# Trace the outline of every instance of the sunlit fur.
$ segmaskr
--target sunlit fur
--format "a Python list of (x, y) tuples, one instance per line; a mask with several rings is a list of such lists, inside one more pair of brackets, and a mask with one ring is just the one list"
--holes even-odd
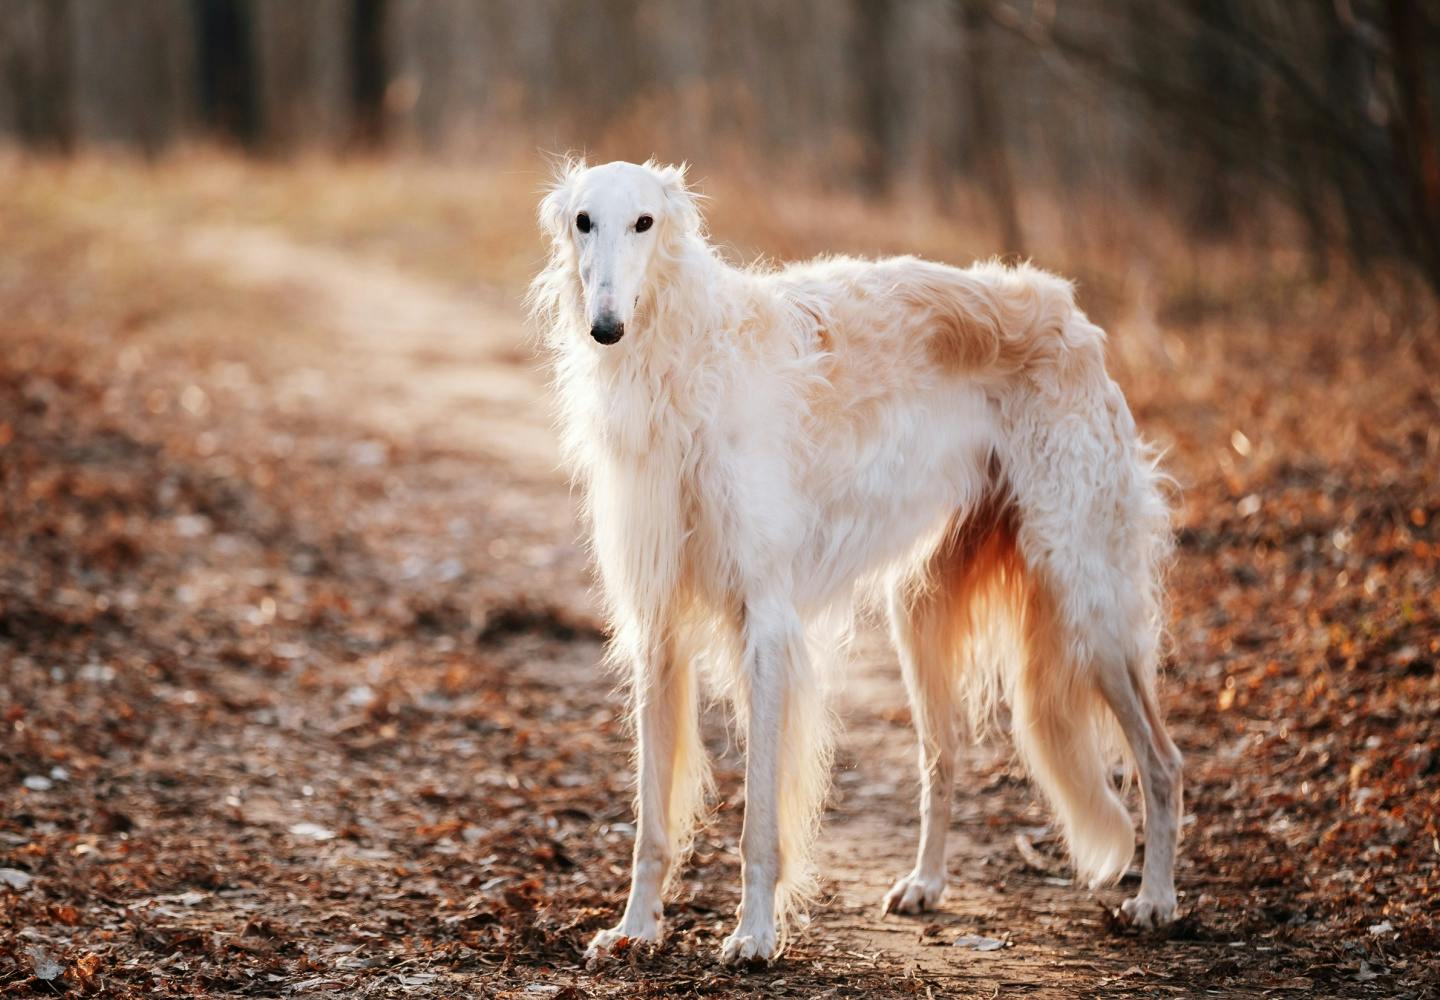
[[(1075, 305), (1070, 283), (1027, 265), (978, 264), (964, 270), (907, 256), (875, 261), (833, 257), (776, 269), (731, 267), (708, 242), (682, 167), (617, 163), (592, 168), (567, 162), (539, 208), (551, 254), (531, 289), (531, 306), (553, 363), (564, 452), (582, 490), (618, 662), (627, 666), (638, 741), (638, 817), (632, 888), (622, 922), (594, 938), (592, 957), (624, 938), (659, 939), (663, 888), (681, 861), (704, 803), (709, 773), (698, 729), (697, 667), (702, 665), (732, 699), (748, 751), (740, 924), (721, 949), (724, 960), (772, 957), (817, 887), (811, 855), (829, 777), (831, 726), (824, 696), (823, 648), (862, 587), (885, 592), (921, 744), (922, 832), (918, 863), (885, 898), (886, 909), (913, 913), (937, 904), (945, 884), (944, 849), (960, 717), (981, 728), (1003, 698), (1020, 755), (1053, 807), (1081, 879), (1097, 884), (1114, 881), (1132, 860), (1134, 828), (1110, 778), (1115, 747), (1127, 746), (1147, 802), (1147, 854), (1141, 890), (1124, 911), (1140, 925), (1174, 918), (1173, 861), (1181, 807), (1180, 758), (1162, 725), (1153, 687), (1162, 628), (1161, 568), (1169, 547), (1168, 515), (1154, 463), (1104, 362), (1104, 335)], [(626, 336), (610, 347), (592, 341), (593, 274), (638, 275), (605, 291), (626, 310)], [(573, 220), (583, 210), (610, 242), (586, 243)], [(619, 230), (643, 210), (656, 219), (647, 239)]]

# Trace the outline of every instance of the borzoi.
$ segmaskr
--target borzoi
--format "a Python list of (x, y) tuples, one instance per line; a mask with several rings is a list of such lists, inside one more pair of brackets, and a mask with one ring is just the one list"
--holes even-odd
[(627, 667), (638, 745), (638, 811), (631, 889), (621, 922), (593, 937), (592, 959), (626, 939), (656, 942), (662, 931), (662, 893), (686, 852), (710, 782), (698, 725), (697, 665), (717, 675), (732, 699), (746, 747), (741, 908), (719, 955), (724, 962), (774, 957), (816, 886), (811, 854), (828, 782), (831, 744), (816, 639), (844, 615), (860, 584), (874, 582), (884, 595), (918, 733), (922, 805), (918, 862), (883, 899), (886, 912), (915, 913), (936, 906), (945, 888), (945, 844), (961, 715), (981, 724), (1004, 697), (1020, 756), (1054, 808), (1079, 877), (1098, 886), (1124, 873), (1134, 853), (1134, 827), (1110, 777), (1115, 750), (1127, 746), (1144, 795), (1147, 844), (1141, 886), (1122, 911), (1137, 926), (1165, 924), (1175, 917), (1173, 870), (1181, 807), (1181, 760), (1157, 709), (1155, 674), (1162, 629), (1161, 571), (1171, 540), (1160, 475), (1104, 362), (1104, 334), (1075, 306), (1070, 283), (1029, 266), (976, 265), (964, 270), (907, 256), (874, 261), (835, 257), (775, 269), (730, 267), (708, 242), (682, 166), (568, 163), (538, 210), (552, 248), (529, 298), (553, 361), (565, 454), (581, 485), (612, 632), (612, 657)]

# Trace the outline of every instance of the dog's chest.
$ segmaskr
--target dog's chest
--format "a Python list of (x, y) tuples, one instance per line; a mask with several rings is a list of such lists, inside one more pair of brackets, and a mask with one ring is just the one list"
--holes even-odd
[(684, 373), (670, 367), (658, 368), (633, 363), (607, 373), (597, 373), (599, 386), (590, 394), (587, 415), (589, 425), (585, 430), (613, 459), (628, 463), (644, 462), (650, 464), (678, 461), (681, 456), (675, 454), (677, 443), (693, 437), (698, 419), (696, 404)]

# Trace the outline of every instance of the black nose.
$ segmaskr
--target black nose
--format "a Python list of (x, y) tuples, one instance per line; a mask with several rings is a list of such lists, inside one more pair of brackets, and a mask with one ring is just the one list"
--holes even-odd
[(612, 318), (604, 318), (592, 325), (591, 334), (594, 340), (603, 345), (613, 345), (621, 339), (625, 331), (624, 324)]

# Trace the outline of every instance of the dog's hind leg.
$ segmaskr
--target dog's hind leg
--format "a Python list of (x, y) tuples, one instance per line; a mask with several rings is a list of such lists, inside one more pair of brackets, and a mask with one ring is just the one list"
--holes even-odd
[(652, 652), (637, 658), (632, 685), (633, 708), (637, 734), (637, 821), (630, 890), (623, 917), (617, 926), (600, 931), (591, 941), (586, 954), (591, 960), (610, 950), (621, 940), (656, 942), (662, 933), (663, 892), (672, 867), (687, 846), (695, 814), (703, 802), (707, 774), (704, 749), (699, 737), (696, 680), (693, 665), (668, 643)]
[[(914, 870), (902, 877), (884, 897), (884, 912), (920, 913), (937, 905), (945, 891), (945, 846), (951, 809), (959, 733), (957, 727), (962, 693), (985, 704), (994, 701), (997, 685), (978, 662), (981, 619), (1013, 614), (1014, 590), (1020, 583), (1012, 527), (996, 497), (975, 510), (956, 514), (935, 550), (918, 566), (890, 581), (889, 610), (892, 638), (901, 665), (918, 739), (921, 792), (919, 849)], [(986, 715), (984, 704), (970, 706), (977, 719)], [(983, 652), (995, 657), (1005, 650), (987, 647)], [(990, 620), (985, 625), (993, 630), (998, 623)]]
[(919, 849), (914, 870), (899, 879), (884, 897), (883, 913), (917, 914), (937, 906), (946, 888), (945, 845), (950, 816), (957, 747), (955, 688), (951, 662), (954, 651), (948, 647), (949, 623), (944, 620), (949, 604), (942, 580), (893, 583), (889, 595), (889, 612), (892, 638), (900, 662), (919, 743), (919, 767), (921, 788)]
[(1144, 672), (1137, 672), (1126, 663), (1118, 660), (1099, 665), (1098, 682), (1102, 695), (1116, 717), (1138, 770), (1144, 802), (1145, 846), (1141, 885), (1138, 894), (1122, 903), (1123, 914), (1137, 927), (1161, 926), (1174, 921), (1177, 899), (1174, 884), (1174, 871), (1182, 809), (1182, 756), (1166, 731), (1153, 692)]

